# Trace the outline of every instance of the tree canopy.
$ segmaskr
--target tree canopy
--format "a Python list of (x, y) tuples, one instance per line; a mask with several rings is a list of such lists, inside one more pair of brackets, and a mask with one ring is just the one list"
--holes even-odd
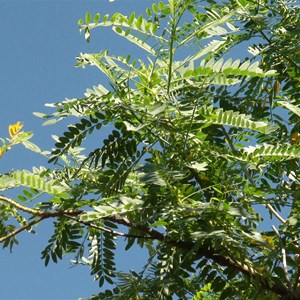
[[(70, 122), (63, 133), (57, 133), (54, 150), (44, 151), (30, 141), (32, 133), (23, 131), (23, 124), (18, 122), (9, 126), (9, 138), (1, 140), (0, 157), (18, 143), (48, 158), (50, 164), (30, 170), (16, 170), (0, 175), (0, 186), (2, 193), (0, 197), (0, 241), (11, 250), (17, 241), (17, 234), (25, 230), (34, 232), (33, 228), (45, 219), (53, 218), (53, 233), (41, 255), (47, 266), (50, 261), (58, 262), (66, 253), (74, 255), (73, 263), (87, 265), (101, 288), (105, 282), (113, 286), (90, 299), (300, 299), (299, 197), (300, 175), (299, 167), (300, 149), (299, 117), (300, 47), (300, 10), (295, 3), (278, 0), (247, 0), (225, 1), (170, 0), (152, 4), (143, 15), (116, 13), (112, 16), (86, 13), (79, 26), (87, 41), (92, 41), (94, 30), (106, 26), (141, 50), (141, 57), (132, 57), (129, 53), (119, 56), (103, 49), (98, 53), (81, 53), (76, 59), (78, 67), (95, 66), (110, 79), (108, 85), (101, 84), (87, 89), (84, 98), (68, 99), (48, 105), (52, 108), (52, 114), (34, 113), (49, 125), (65, 120)], [(116, 268), (114, 255), (117, 247), (122, 247), (121, 239), (125, 240), (125, 250), (131, 252), (133, 244), (147, 250), (143, 268), (126, 273)], [(6, 196), (6, 190), (14, 188), (18, 193), (15, 200)], [(104, 131), (109, 133), (101, 141)]]

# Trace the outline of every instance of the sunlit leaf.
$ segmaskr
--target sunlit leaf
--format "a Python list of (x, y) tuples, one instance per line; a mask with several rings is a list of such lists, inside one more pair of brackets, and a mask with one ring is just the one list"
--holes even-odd
[(10, 137), (12, 138), (22, 129), (23, 125), (19, 120), (18, 122), (11, 125), (10, 124), (8, 129)]

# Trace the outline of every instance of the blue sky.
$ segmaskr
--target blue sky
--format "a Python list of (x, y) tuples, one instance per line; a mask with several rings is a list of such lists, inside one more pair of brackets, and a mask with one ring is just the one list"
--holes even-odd
[[(0, 38), (0, 86), (1, 96), (0, 137), (8, 137), (7, 126), (19, 120), (23, 122), (25, 131), (33, 131), (35, 135), (32, 140), (44, 150), (51, 149), (53, 142), (50, 134), (59, 134), (63, 132), (63, 125), (41, 127), (43, 121), (33, 116), (34, 111), (43, 112), (47, 111), (43, 104), (55, 102), (68, 98), (82, 97), (86, 89), (95, 85), (108, 82), (96, 68), (79, 69), (74, 67), (75, 63), (75, 57), (81, 52), (98, 52), (104, 49), (109, 49), (116, 54), (134, 54), (134, 48), (120, 40), (109, 28), (93, 31), (90, 44), (86, 43), (83, 36), (79, 34), (77, 22), (88, 11), (94, 14), (98, 12), (102, 14), (118, 12), (128, 13), (132, 11), (141, 12), (154, 1), (140, 0), (117, 0), (111, 3), (107, 0), (50, 0), (18, 0), (0, 0), (0, 17), (1, 21)], [(87, 267), (70, 268), (70, 260), (72, 256), (66, 258), (57, 264), (51, 263), (46, 268), (40, 258), (40, 254), (52, 234), (51, 220), (47, 220), (36, 228), (37, 236), (22, 232), (19, 236), (20, 245), (15, 247), (11, 255), (7, 249), (0, 251), (0, 263), (1, 267), (0, 278), (1, 285), (0, 294), (0, 300), (30, 300), (36, 299), (43, 300), (50, 299), (65, 300), (86, 297), (99, 292), (99, 288), (90, 275)], [(47, 161), (19, 146), (6, 154), (0, 161), (0, 172), (3, 173), (13, 169), (31, 168), (35, 166), (45, 165)], [(130, 252), (117, 252), (117, 267), (122, 269), (135, 268), (144, 255)]]

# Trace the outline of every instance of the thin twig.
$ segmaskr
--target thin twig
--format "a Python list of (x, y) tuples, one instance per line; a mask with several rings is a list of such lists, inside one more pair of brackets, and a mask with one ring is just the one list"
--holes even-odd
[(286, 220), (280, 216), (278, 212), (274, 209), (272, 205), (268, 203), (265, 204), (265, 205), (273, 214), (282, 224), (285, 224), (286, 222)]
[(0, 243), (1, 243), (10, 238), (17, 235), (19, 233), (29, 228), (38, 223), (44, 219), (48, 217), (45, 216), (42, 216), (37, 219), (17, 229), (3, 237), (0, 238)]
[(286, 252), (284, 244), (282, 240), (279, 232), (275, 226), (273, 224), (272, 227), (275, 233), (278, 237), (280, 244), (282, 255), (282, 261), (285, 275), (289, 288), (289, 290), (292, 290), (292, 285), (290, 281), (290, 279), (288, 273), (288, 268), (286, 258)]
[(1, 195), (0, 197), (0, 201), (6, 202), (7, 203), (24, 212), (37, 216), (42, 216), (46, 213), (42, 210), (40, 210), (27, 207), (12, 199), (5, 197)]
[[(280, 214), (275, 210), (271, 204), (267, 203), (265, 203), (265, 205), (279, 221), (283, 224), (287, 223), (286, 222), (286, 220), (280, 216)], [(231, 139), (224, 127), (222, 125), (222, 130), (227, 141), (232, 151), (236, 153), (237, 151), (235, 148)], [(256, 185), (249, 172), (247, 168), (241, 164), (241, 167), (244, 172), (245, 173), (248, 180), (253, 187), (257, 186)]]
[(0, 201), (7, 203), (11, 205), (17, 209), (32, 215), (35, 216), (39, 216), (39, 218), (17, 229), (3, 237), (0, 238), (0, 243), (1, 243), (10, 238), (38, 223), (44, 219), (51, 217), (58, 217), (63, 216), (78, 215), (82, 213), (82, 211), (78, 210), (67, 210), (61, 211), (57, 210), (49, 211), (45, 211), (37, 209), (27, 207), (12, 199), (5, 197), (1, 195), (0, 197)]
[[(120, 232), (104, 227), (82, 221), (74, 217), (84, 213), (80, 210), (50, 211), (45, 211), (28, 208), (11, 199), (1, 196), (0, 195), (0, 200), (4, 201), (25, 212), (39, 216), (39, 218), (17, 229), (4, 237), (0, 238), (0, 242), (2, 242), (9, 238), (14, 236), (19, 233), (38, 223), (44, 219), (52, 217), (65, 217), (94, 228), (100, 230), (124, 237), (150, 239), (159, 241), (168, 245), (173, 246), (188, 251), (195, 247), (195, 243), (191, 241), (175, 240), (164, 234), (150, 227), (133, 223), (127, 218), (121, 215), (116, 215), (108, 216), (102, 219), (110, 220), (115, 223), (123, 225), (127, 227), (135, 229), (146, 235), (143, 236), (135, 235), (131, 235)], [(219, 265), (230, 267), (246, 275), (251, 277), (253, 276), (258, 278), (267, 289), (271, 290), (280, 295), (285, 295), (289, 292), (284, 285), (277, 283), (272, 286), (268, 284), (263, 275), (250, 266), (250, 264), (243, 264), (228, 256), (224, 256), (220, 254), (211, 247), (198, 247), (194, 254), (198, 257), (205, 257), (212, 260)]]
[(274, 283), (271, 285), (269, 284), (269, 280), (265, 278), (263, 274), (261, 274), (250, 265), (246, 262), (242, 263), (228, 256), (224, 256), (220, 254), (212, 247), (197, 247), (197, 249), (195, 247), (195, 242), (191, 241), (175, 240), (166, 235), (146, 226), (132, 223), (129, 219), (120, 215), (114, 215), (103, 218), (111, 221), (137, 230), (151, 237), (156, 240), (164, 243), (168, 245), (176, 247), (189, 252), (193, 248), (195, 248), (195, 253), (196, 257), (200, 258), (205, 257), (209, 259), (222, 266), (226, 266), (238, 271), (249, 277), (254, 277), (261, 282), (263, 286), (267, 289), (272, 291), (279, 295), (283, 296), (288, 294), (289, 290), (282, 284), (274, 279)]
[(89, 222), (83, 221), (75, 217), (67, 215), (65, 215), (66, 217), (75, 221), (82, 224), (95, 229), (113, 234), (113, 235), (120, 236), (128, 238), (132, 238), (147, 239), (155, 239), (154, 237), (150, 236), (135, 235), (123, 233), (123, 232), (116, 231), (106, 227), (97, 225), (94, 224)]
[(1, 201), (5, 202), (22, 211), (30, 214), (35, 216), (50, 217), (56, 217), (68, 215), (78, 215), (84, 212), (80, 210), (58, 210), (46, 211), (27, 207), (12, 199), (2, 196), (0, 196), (0, 201)]

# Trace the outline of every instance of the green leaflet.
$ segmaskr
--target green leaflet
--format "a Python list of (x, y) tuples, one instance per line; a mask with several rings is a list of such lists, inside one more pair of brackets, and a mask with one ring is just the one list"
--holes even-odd
[(118, 202), (114, 201), (116, 200), (112, 198), (103, 198), (102, 201), (105, 202), (109, 202), (109, 205), (98, 205), (93, 207), (94, 211), (90, 211), (85, 213), (80, 216), (81, 220), (86, 221), (91, 221), (98, 220), (101, 218), (109, 216), (113, 214), (123, 214), (127, 212), (136, 210), (141, 208), (143, 204), (143, 202), (140, 197), (131, 198), (131, 197), (121, 195), (118, 200)]
[(130, 33), (131, 30), (127, 30), (125, 31), (120, 27), (113, 27), (112, 29), (119, 35), (126, 38), (128, 40), (133, 43), (137, 45), (144, 50), (153, 55), (156, 55), (156, 53), (154, 49), (143, 40), (142, 40), (131, 34)]
[(300, 147), (298, 146), (288, 144), (276, 145), (264, 144), (262, 145), (250, 146), (243, 149), (243, 157), (248, 160), (256, 159), (262, 157), (263, 157), (280, 161), (285, 160), (289, 160), (293, 159), (298, 158), (300, 157)]
[(294, 113), (298, 116), (300, 117), (300, 108), (297, 106), (290, 103), (286, 101), (278, 101), (279, 104), (285, 107)]
[(272, 76), (276, 75), (276, 70), (271, 70), (264, 72), (259, 66), (259, 62), (252, 63), (251, 65), (249, 60), (246, 60), (242, 65), (239, 59), (238, 59), (233, 62), (231, 58), (224, 62), (224, 59), (222, 58), (216, 61), (212, 58), (208, 61), (202, 60), (199, 66), (195, 68), (192, 68), (186, 71), (183, 75), (184, 78), (193, 78), (199, 76), (204, 76), (216, 74), (222, 74), (225, 76), (240, 76), (259, 77)]
[[(268, 133), (272, 132), (277, 129), (275, 126), (266, 122), (258, 121), (251, 121), (251, 116), (232, 111), (225, 111), (222, 109), (214, 109), (211, 107), (202, 107), (198, 112), (199, 115), (204, 116), (205, 119), (211, 123), (220, 125), (238, 127), (256, 131), (264, 133)], [(199, 121), (202, 123), (204, 121)]]
[[(109, 26), (117, 34), (143, 50), (142, 56), (114, 56), (105, 51), (94, 54), (81, 54), (77, 59), (77, 67), (95, 66), (109, 78), (109, 87), (99, 86), (87, 90), (84, 98), (63, 101), (53, 105), (58, 111), (52, 115), (37, 113), (40, 118), (54, 118), (46, 123), (53, 123), (70, 116), (80, 119), (70, 124), (56, 142), (50, 161), (62, 159), (64, 168), (58, 177), (53, 171), (51, 178), (64, 178), (77, 197), (68, 198), (71, 208), (86, 207), (86, 212), (80, 215), (77, 229), (74, 220), (57, 220), (55, 232), (43, 256), (47, 264), (52, 257), (55, 262), (70, 250), (79, 252), (77, 262), (89, 265), (99, 284), (116, 282), (113, 255), (115, 248), (113, 234), (128, 235), (127, 250), (135, 243), (158, 255), (146, 263), (145, 274), (128, 274), (127, 289), (123, 283), (118, 285), (118, 293), (122, 299), (135, 299), (139, 296), (149, 299), (193, 298), (209, 297), (213, 298), (242, 297), (226, 287), (227, 282), (239, 283), (247, 294), (243, 295), (246, 300), (261, 296), (248, 293), (254, 275), (250, 271), (245, 285), (229, 267), (222, 269), (222, 279), (215, 269), (217, 262), (211, 257), (197, 256), (198, 249), (219, 254), (230, 253), (240, 268), (254, 254), (257, 260), (253, 258), (245, 270), (256, 270), (270, 258), (263, 253), (265, 247), (248, 245), (248, 240), (261, 241), (261, 235), (249, 235), (260, 222), (260, 218), (251, 205), (262, 202), (267, 194), (278, 193), (281, 198), (286, 197), (283, 185), (276, 190), (271, 188), (265, 178), (279, 177), (283, 172), (290, 173), (300, 155), (299, 146), (287, 144), (289, 128), (278, 120), (269, 102), (277, 105), (280, 94), (275, 95), (274, 82), (285, 82), (267, 77), (276, 75), (278, 62), (268, 64), (268, 58), (282, 57), (283, 52), (266, 56), (267, 47), (260, 53), (261, 57), (237, 60), (229, 59), (231, 49), (246, 41), (257, 28), (247, 29), (243, 22), (250, 26), (259, 25), (265, 30), (262, 18), (252, 19), (251, 13), (245, 13), (246, 17), (231, 4), (220, 9), (211, 3), (210, 8), (199, 7), (199, 1), (170, 0), (168, 4), (161, 3), (151, 5), (144, 16), (131, 13), (128, 17), (116, 12), (113, 16), (88, 13), (79, 24), (88, 41), (93, 27)], [(38, 188), (51, 194), (54, 182), (42, 180), (34, 171), (14, 174), (17, 179), (2, 178), (3, 187), (21, 185)], [(167, 238), (174, 241), (174, 247), (166, 244), (163, 236), (153, 243), (151, 237), (155, 227), (163, 226)], [(75, 237), (81, 238), (80, 229), (90, 225), (87, 234), (87, 245), (74, 244)], [(278, 103), (300, 116), (300, 112), (290, 99)], [(176, 249), (177, 239), (186, 244), (188, 250), (182, 261), (182, 249)], [(192, 267), (199, 263), (200, 278), (191, 278), (188, 274), (196, 274)], [(18, 199), (25, 202), (31, 195), (26, 189)], [(254, 278), (260, 285), (269, 280), (262, 271), (263, 277)], [(234, 3), (250, 10), (256, 3)], [(68, 229), (74, 229), (74, 239), (68, 244)], [(75, 148), (85, 144), (88, 152), (84, 155)], [(164, 283), (164, 290), (153, 294), (159, 285), (159, 280)], [(51, 204), (61, 204), (58, 196), (51, 199)], [(275, 270), (274, 278), (282, 280), (283, 276)], [(137, 231), (135, 226), (145, 226), (146, 232)], [(258, 166), (268, 164), (268, 173)], [(250, 175), (255, 183), (248, 187)], [(84, 140), (92, 134), (92, 143)], [(297, 223), (289, 218), (296, 231)], [(282, 204), (276, 202), (276, 209), (280, 210)], [(269, 142), (251, 147), (245, 145)], [(277, 45), (267, 43), (270, 50)], [(147, 275), (153, 267), (153, 277)], [(271, 257), (281, 261), (280, 255)], [(112, 292), (100, 299), (108, 299)], [(282, 165), (278, 162), (292, 159)], [(274, 284), (271, 277), (268, 288)], [(161, 237), (159, 230), (154, 238)], [(145, 284), (146, 290), (141, 289), (141, 284)], [(143, 232), (147, 238), (139, 238)], [(267, 20), (271, 17), (263, 12)], [(282, 37), (274, 37), (275, 42)], [(268, 123), (273, 121), (278, 127)], [(250, 164), (251, 172), (246, 172)], [(236, 25), (242, 26), (240, 32)], [(262, 62), (255, 61), (263, 57)]]
[(220, 35), (220, 32), (217, 31), (217, 34), (213, 29), (217, 28), (216, 27), (225, 23), (232, 18), (232, 17), (234, 13), (233, 12), (229, 12), (229, 13), (222, 17), (219, 16), (214, 18), (216, 19), (206, 24), (207, 25), (199, 27), (199, 29), (194, 32), (194, 33), (190, 35), (182, 41), (181, 40), (180, 46), (183, 45), (184, 45), (204, 32), (209, 34), (209, 37), (211, 37), (215, 35)]
[(206, 46), (202, 49), (191, 56), (189, 56), (184, 60), (180, 66), (181, 67), (187, 64), (188, 63), (190, 64), (202, 57), (217, 50), (218, 49), (223, 45), (224, 45), (225, 41), (215, 40), (213, 40)]
[(183, 172), (170, 170), (164, 166), (162, 165), (145, 164), (139, 168), (138, 169), (138, 177), (141, 181), (141, 182), (154, 184), (158, 186), (166, 186), (168, 181), (175, 181), (180, 180), (186, 176)]
[(266, 132), (274, 131), (276, 127), (269, 127), (268, 123), (264, 122), (254, 121), (250, 120), (250, 116), (231, 111), (223, 111), (223, 109), (218, 109), (215, 111), (216, 117), (212, 117), (212, 122), (216, 124), (232, 126), (236, 127), (240, 127), (249, 129), (265, 133)]
[(10, 176), (6, 175), (2, 175), (0, 178), (0, 191), (6, 190), (11, 188), (15, 187), (15, 180)]
[(108, 54), (108, 51), (104, 51), (97, 54), (89, 54), (85, 53), (80, 55), (77, 59), (77, 66), (83, 66), (88, 65), (95, 66), (102, 72), (113, 82), (116, 80), (116, 76), (120, 80), (126, 80), (127, 76), (128, 69), (123, 68), (117, 63), (123, 64), (131, 69), (135, 66), (129, 63), (128, 59), (121, 57), (116, 57)]
[(26, 186), (27, 187), (39, 190), (39, 191), (54, 195), (60, 194), (66, 191), (67, 189), (66, 187), (60, 186), (54, 181), (50, 180), (47, 181), (38, 175), (22, 170), (24, 171), (16, 171), (12, 173), (12, 176), (7, 178), (6, 181), (9, 185), (10, 180), (14, 180), (13, 184), (16, 185)]
[(24, 147), (34, 152), (38, 153), (42, 153), (41, 149), (36, 145), (33, 143), (29, 141), (25, 141), (22, 143), (24, 146)]
[(114, 31), (119, 34), (121, 33), (117, 31), (123, 31), (122, 27), (129, 30), (129, 32), (133, 30), (141, 35), (138, 38), (136, 34), (128, 36), (128, 40), (140, 46), (145, 42), (145, 38), (150, 37), (154, 37), (162, 42), (166, 42), (167, 40), (155, 34), (158, 27), (157, 23), (148, 22), (141, 14), (137, 17), (133, 13), (129, 17), (125, 16), (120, 13), (115, 13), (113, 16), (105, 15), (101, 18), (100, 14), (95, 15), (94, 19), (95, 23), (90, 23), (91, 15), (89, 15), (89, 18), (84, 21), (79, 19), (80, 32), (85, 32), (85, 38), (88, 42), (90, 39), (90, 30), (102, 26), (110, 26), (113, 28), (120, 28)]

